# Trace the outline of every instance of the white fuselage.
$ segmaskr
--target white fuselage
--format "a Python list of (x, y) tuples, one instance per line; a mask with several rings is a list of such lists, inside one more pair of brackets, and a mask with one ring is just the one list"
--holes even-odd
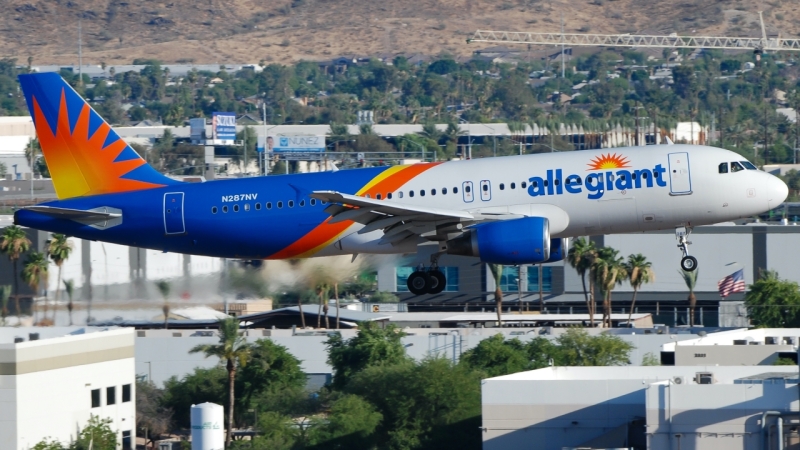
[[(752, 216), (775, 208), (785, 200), (789, 190), (780, 179), (763, 171), (748, 169), (735, 171), (734, 162), (744, 169), (746, 158), (727, 150), (697, 145), (658, 145), (586, 151), (565, 152), (446, 162), (423, 172), (392, 193), (391, 201), (403, 204), (453, 210), (465, 210), (477, 215), (498, 214), (548, 217), (551, 237), (568, 237), (645, 231), (712, 224)], [(320, 252), (318, 256), (336, 254), (413, 252), (417, 244), (397, 248), (380, 242), (382, 231), (356, 234), (364, 225), (354, 224), (340, 239)], [(721, 173), (720, 164), (725, 164), (727, 172)]]

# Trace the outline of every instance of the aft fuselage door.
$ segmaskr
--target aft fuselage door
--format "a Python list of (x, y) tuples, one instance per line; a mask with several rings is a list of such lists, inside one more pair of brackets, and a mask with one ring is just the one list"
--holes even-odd
[(184, 212), (184, 192), (174, 192), (172, 193), (165, 193), (163, 203), (163, 213), (165, 230), (165, 234), (170, 235), (182, 234), (185, 233)]
[(462, 183), (462, 187), (463, 201), (466, 203), (470, 203), (474, 201), (474, 194), (473, 183), (470, 181), (466, 181)]
[(480, 196), (482, 201), (490, 201), (491, 199), (491, 186), (490, 181), (486, 180), (481, 180), (480, 183)]

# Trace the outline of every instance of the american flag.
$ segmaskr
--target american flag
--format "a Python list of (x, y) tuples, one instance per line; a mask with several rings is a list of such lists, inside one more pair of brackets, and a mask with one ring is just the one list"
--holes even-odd
[(744, 292), (746, 291), (743, 269), (741, 269), (727, 276), (718, 282), (718, 288), (720, 296), (724, 298), (733, 293)]

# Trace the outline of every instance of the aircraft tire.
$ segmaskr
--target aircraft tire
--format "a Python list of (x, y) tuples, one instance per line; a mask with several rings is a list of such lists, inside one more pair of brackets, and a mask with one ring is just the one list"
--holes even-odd
[(697, 259), (693, 256), (686, 256), (681, 259), (680, 265), (682, 269), (687, 272), (691, 272), (697, 269), (698, 264)]
[(427, 294), (437, 294), (442, 292), (446, 286), (446, 278), (444, 274), (439, 270), (432, 270), (428, 272), (429, 280), (428, 278)]
[(421, 295), (427, 293), (427, 287), (429, 284), (429, 277), (427, 273), (419, 271), (415, 271), (408, 277), (407, 282), (407, 286), (410, 292), (416, 295)]

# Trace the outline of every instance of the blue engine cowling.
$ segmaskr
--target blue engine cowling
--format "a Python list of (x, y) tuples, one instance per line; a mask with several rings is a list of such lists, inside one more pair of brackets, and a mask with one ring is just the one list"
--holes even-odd
[(549, 222), (547, 218), (539, 217), (524, 218), (480, 224), (471, 228), (469, 231), (458, 237), (447, 241), (447, 254), (479, 257), (482, 262), (507, 265), (534, 264), (545, 262), (551, 258), (551, 240), (549, 234)]
[(569, 238), (554, 238), (550, 240), (550, 258), (545, 262), (556, 262), (564, 260), (567, 255), (568, 250)]

